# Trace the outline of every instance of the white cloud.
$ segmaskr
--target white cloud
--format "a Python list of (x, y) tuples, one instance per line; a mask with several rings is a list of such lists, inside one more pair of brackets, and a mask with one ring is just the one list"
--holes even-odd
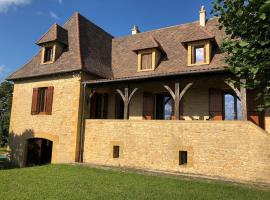
[(50, 11), (49, 14), (51, 18), (56, 19), (60, 19), (57, 14), (52, 11)]
[(0, 74), (2, 74), (5, 70), (6, 66), (4, 65), (0, 65)]
[(0, 0), (0, 13), (3, 12), (4, 12), (4, 13), (8, 11), (10, 7), (14, 7), (19, 6), (30, 4), (32, 0)]

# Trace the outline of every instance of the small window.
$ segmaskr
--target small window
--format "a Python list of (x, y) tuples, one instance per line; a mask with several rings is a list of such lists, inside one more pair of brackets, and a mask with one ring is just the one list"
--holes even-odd
[(141, 66), (141, 70), (151, 70), (152, 68), (152, 53), (144, 53), (143, 55), (142, 53), (142, 58), (141, 63), (142, 61)]
[(212, 48), (212, 45), (210, 41), (202, 41), (200, 42), (193, 42), (189, 44), (188, 45), (188, 64), (189, 66), (200, 65), (210, 64)]
[(40, 113), (44, 113), (46, 110), (46, 102), (47, 92), (48, 88), (39, 88), (38, 91), (38, 97), (39, 107), (39, 111)]
[(120, 146), (113, 146), (113, 158), (119, 158), (120, 148)]
[(187, 165), (188, 159), (188, 152), (186, 151), (179, 151), (179, 165)]
[(44, 57), (43, 60), (44, 58), (43, 63), (45, 63), (52, 62), (53, 60), (53, 46), (48, 46), (50, 47), (45, 47), (44, 52)]
[(205, 47), (203, 46), (198, 46), (194, 48), (194, 52), (193, 56), (194, 54), (193, 64), (201, 63), (205, 63)]

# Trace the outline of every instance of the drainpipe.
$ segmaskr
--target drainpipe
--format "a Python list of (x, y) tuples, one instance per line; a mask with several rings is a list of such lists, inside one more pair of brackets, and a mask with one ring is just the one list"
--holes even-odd
[(79, 152), (79, 162), (81, 163), (83, 162), (83, 158), (84, 142), (84, 131), (85, 123), (84, 110), (85, 104), (86, 88), (86, 83), (84, 83), (83, 86), (83, 92), (82, 107), (80, 119), (81, 119), (80, 130), (80, 135)]

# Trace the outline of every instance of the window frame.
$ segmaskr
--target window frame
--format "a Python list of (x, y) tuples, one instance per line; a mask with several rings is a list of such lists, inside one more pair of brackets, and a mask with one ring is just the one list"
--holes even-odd
[[(206, 65), (210, 64), (211, 59), (212, 47), (210, 40), (202, 40), (204, 41), (200, 41), (192, 42), (188, 43), (188, 66), (193, 66)], [(196, 49), (199, 48), (204, 48), (204, 61), (196, 62)]]
[[(151, 71), (155, 70), (155, 69), (157, 66), (159, 62), (161, 55), (161, 54), (158, 49), (154, 48), (150, 49), (146, 49), (138, 51), (138, 55), (137, 70), (139, 72)], [(142, 59), (144, 54), (150, 54), (152, 55), (151, 64), (151, 68), (147, 69), (142, 69), (142, 64), (143, 60)]]
[[(42, 53), (41, 64), (45, 65), (46, 64), (51, 64), (55, 62), (56, 54), (56, 44), (51, 44), (52, 43), (48, 44), (45, 44), (42, 48)], [(47, 48), (51, 48), (52, 50), (52, 60), (48, 61), (45, 61), (46, 54), (46, 50)]]
[[(41, 87), (39, 88), (38, 89), (38, 97), (37, 101), (38, 107), (38, 114), (46, 114), (46, 109), (47, 99), (48, 91), (48, 87)], [(41, 111), (41, 95), (42, 93), (40, 92), (44, 91), (43, 96), (43, 108)]]

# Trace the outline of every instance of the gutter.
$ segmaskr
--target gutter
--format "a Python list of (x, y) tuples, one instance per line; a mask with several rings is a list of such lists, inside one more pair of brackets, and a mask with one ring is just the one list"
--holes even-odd
[(134, 81), (149, 80), (154, 79), (167, 77), (171, 77), (183, 75), (190, 75), (194, 74), (197, 75), (204, 74), (219, 73), (224, 72), (228, 72), (230, 71), (226, 68), (221, 68), (214, 70), (196, 71), (182, 72), (178, 73), (174, 73), (168, 74), (170, 73), (157, 75), (148, 76), (150, 75), (131, 77), (115, 79), (102, 79), (95, 81), (87, 81), (83, 82), (83, 84), (90, 85), (96, 85), (104, 83), (113, 83), (130, 81)]

